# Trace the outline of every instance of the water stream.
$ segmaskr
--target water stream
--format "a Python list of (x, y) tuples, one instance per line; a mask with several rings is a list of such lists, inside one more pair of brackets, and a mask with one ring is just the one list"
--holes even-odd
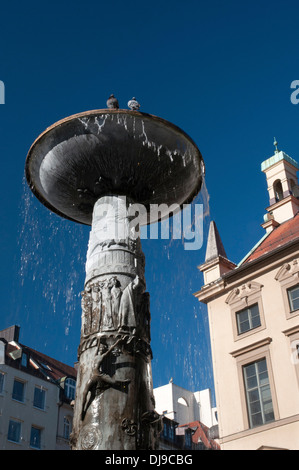
[[(81, 300), (80, 293), (84, 286), (86, 254), (89, 234), (89, 227), (60, 218), (41, 205), (32, 194), (24, 178), (22, 185), (23, 191), (20, 207), (20, 225), (16, 258), (16, 271), (11, 324), (19, 324), (21, 328), (20, 342), (72, 366), (77, 358), (77, 349), (80, 338), (81, 314)], [(209, 210), (209, 194), (204, 182), (200, 193), (192, 203), (191, 213), (195, 204), (203, 204), (203, 245), (200, 250), (192, 251), (184, 250), (184, 235), (180, 239), (152, 240), (141, 240), (146, 259), (146, 274), (147, 288), (151, 296), (151, 330), (153, 357), (152, 365), (154, 387), (164, 385), (172, 378), (175, 384), (190, 390), (195, 391), (213, 387), (208, 321), (206, 307), (198, 302), (193, 295), (202, 285), (202, 276), (197, 268), (204, 260), (206, 242), (210, 219)], [(195, 227), (193, 218), (191, 230)]]

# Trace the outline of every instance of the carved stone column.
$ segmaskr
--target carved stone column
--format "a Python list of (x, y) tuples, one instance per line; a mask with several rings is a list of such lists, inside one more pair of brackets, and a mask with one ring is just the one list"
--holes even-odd
[(81, 338), (78, 351), (79, 365), (74, 412), (73, 430), (71, 444), (73, 450), (119, 450), (156, 449), (161, 424), (160, 416), (155, 413), (151, 371), (150, 322), (149, 294), (145, 292), (146, 288), (144, 274), (145, 259), (141, 247), (140, 239), (130, 227), (130, 218), (128, 214), (129, 201), (123, 196), (106, 196), (99, 199), (94, 206), (92, 226), (87, 254), (85, 287), (82, 293), (82, 317)]

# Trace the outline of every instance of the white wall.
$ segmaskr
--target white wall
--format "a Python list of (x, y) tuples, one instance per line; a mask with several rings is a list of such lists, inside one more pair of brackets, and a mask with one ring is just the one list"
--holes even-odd
[(154, 389), (154, 393), (156, 404), (155, 408), (158, 413), (176, 421), (181, 425), (189, 423), (193, 421), (199, 421), (209, 427), (217, 423), (213, 417), (216, 414), (212, 411), (211, 402), (211, 397), (210, 390), (208, 389), (194, 393), (172, 383)]

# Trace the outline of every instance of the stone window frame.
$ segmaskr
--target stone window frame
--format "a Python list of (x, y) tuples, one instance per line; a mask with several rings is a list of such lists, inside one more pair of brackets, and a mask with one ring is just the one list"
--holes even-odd
[[(229, 306), (231, 311), (231, 315), (233, 335), (234, 341), (240, 340), (246, 337), (261, 331), (265, 329), (266, 327), (264, 311), (262, 299), (262, 291), (263, 285), (253, 281), (244, 284), (230, 292), (228, 296), (225, 301)], [(260, 320), (261, 325), (255, 328), (253, 328), (245, 332), (241, 333), (238, 332), (237, 318), (237, 313), (246, 308), (248, 308), (254, 304), (258, 305)]]
[(285, 314), (287, 320), (295, 317), (299, 315), (299, 309), (291, 312), (291, 308), (288, 295), (288, 289), (294, 287), (299, 284), (299, 259), (297, 258), (288, 263), (283, 264), (281, 268), (278, 271), (274, 279), (279, 282), (281, 289), (283, 301), (284, 306)]
[(283, 331), (284, 335), (289, 338), (290, 346), (290, 359), (294, 366), (298, 384), (299, 387), (299, 325), (297, 325), (295, 326)]
[[(268, 337), (242, 348), (241, 348), (230, 353), (236, 360), (237, 372), (239, 384), (240, 395), (244, 430), (257, 430), (263, 428), (263, 429), (272, 427), (275, 422), (280, 419), (279, 415), (279, 411), (272, 364), (270, 350), (270, 345), (272, 341), (272, 338)], [(243, 367), (250, 364), (265, 358), (266, 360), (271, 394), (274, 416), (274, 421), (258, 426), (251, 428), (248, 414), (248, 410), (246, 394), (246, 390), (243, 373)]]

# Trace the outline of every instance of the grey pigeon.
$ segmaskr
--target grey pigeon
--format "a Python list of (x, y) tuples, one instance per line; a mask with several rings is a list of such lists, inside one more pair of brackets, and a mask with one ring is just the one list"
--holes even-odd
[(133, 97), (128, 103), (128, 107), (132, 110), (138, 110), (140, 108), (140, 104), (137, 102), (135, 97)]
[(119, 105), (118, 100), (113, 96), (115, 95), (111, 94), (107, 101), (107, 107), (110, 109), (119, 109)]

